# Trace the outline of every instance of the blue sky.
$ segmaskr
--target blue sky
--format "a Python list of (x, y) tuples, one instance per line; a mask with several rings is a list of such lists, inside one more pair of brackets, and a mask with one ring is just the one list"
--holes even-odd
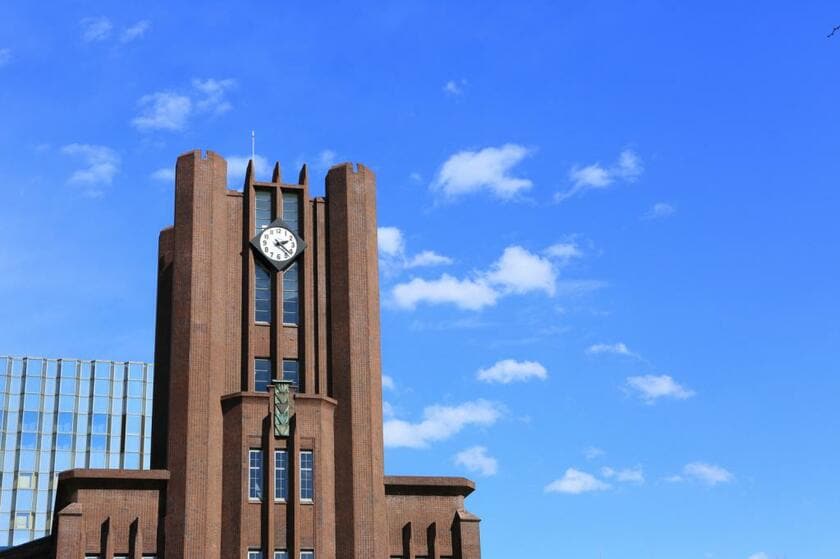
[(316, 194), (327, 166), (345, 160), (365, 162), (378, 173), (386, 421), (386, 466), (390, 473), (467, 475), (479, 483), (467, 506), (482, 518), (483, 557), (815, 559), (840, 557), (839, 413), (838, 228), (840, 37), (825, 38), (840, 17), (836, 4), (632, 3), (493, 2), (486, 5), (409, 1), (377, 3), (202, 3), (200, 8), (158, 3), (66, 2), (46, 10), (30, 2), (4, 2), (0, 27), (0, 354), (152, 360), (157, 232), (172, 222), (172, 171), (177, 155), (193, 148), (212, 149), (230, 159), (234, 188), (255, 128), (262, 179), (276, 159), (292, 177), (303, 160), (312, 164)]

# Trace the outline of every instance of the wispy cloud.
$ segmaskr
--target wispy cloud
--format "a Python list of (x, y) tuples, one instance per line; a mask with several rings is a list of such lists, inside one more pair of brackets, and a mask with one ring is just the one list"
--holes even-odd
[(659, 202), (654, 204), (645, 214), (643, 217), (648, 220), (655, 219), (661, 219), (671, 217), (676, 212), (676, 208), (671, 204), (663, 202)]
[(164, 167), (157, 170), (151, 173), (150, 177), (154, 180), (162, 182), (166, 182), (170, 183), (174, 181), (175, 177), (175, 172), (173, 168), (169, 167)]
[(641, 376), (631, 376), (626, 379), (626, 383), (629, 388), (646, 403), (651, 404), (662, 398), (684, 400), (694, 396), (695, 392), (679, 384), (670, 375), (643, 375)]
[(212, 78), (203, 80), (199, 79), (192, 80), (192, 89), (186, 92), (161, 91), (145, 95), (138, 101), (140, 114), (132, 120), (132, 124), (140, 131), (165, 130), (174, 131), (182, 131), (186, 126), (190, 118), (198, 114), (210, 114), (217, 115), (222, 114), (230, 110), (232, 106), (226, 98), (226, 93), (236, 85), (235, 80), (229, 79), (217, 80)]
[(111, 184), (114, 176), (120, 171), (121, 157), (112, 149), (106, 146), (74, 143), (62, 147), (61, 152), (66, 155), (76, 157), (83, 161), (84, 167), (73, 172), (68, 181), (69, 183), (83, 186), (83, 192), (86, 196), (99, 197), (104, 191), (104, 187)]
[(120, 36), (120, 42), (125, 44), (133, 41), (142, 38), (143, 36), (150, 27), (150, 22), (147, 20), (141, 20), (123, 30)]
[(550, 257), (556, 259), (564, 264), (583, 256), (583, 252), (576, 242), (560, 242), (552, 245), (545, 249), (544, 253)]
[(0, 67), (7, 65), (12, 59), (12, 52), (10, 48), (0, 48)]
[(498, 470), (498, 464), (497, 459), (487, 454), (487, 448), (483, 446), (474, 446), (461, 451), (455, 455), (455, 464), (463, 466), (468, 470), (472, 472), (476, 472), (483, 476), (491, 476), (496, 474)]
[(436, 405), (425, 408), (423, 414), (423, 419), (415, 423), (395, 418), (387, 419), (383, 424), (385, 446), (392, 448), (397, 447), (420, 448), (428, 447), (432, 443), (450, 438), (469, 425), (482, 426), (491, 426), (502, 416), (502, 409), (500, 405), (486, 400), (467, 401), (455, 406)]
[(583, 454), (587, 460), (593, 460), (600, 457), (604, 456), (606, 454), (604, 450), (597, 447), (591, 446), (584, 449)]
[(621, 152), (617, 160), (612, 166), (606, 167), (596, 163), (581, 167), (575, 166), (569, 171), (569, 179), (572, 186), (565, 191), (556, 193), (554, 197), (555, 202), (561, 202), (576, 195), (580, 195), (590, 190), (600, 190), (608, 188), (617, 181), (633, 182), (643, 173), (643, 167), (640, 157), (633, 151), (628, 149)]
[[(421, 303), (434, 304), (453, 304), (462, 309), (477, 310), (494, 305), (500, 297), (541, 292), (551, 297), (560, 292), (564, 294), (577, 294), (602, 287), (604, 283), (591, 280), (564, 280), (558, 283), (555, 263), (552, 259), (533, 253), (522, 247), (514, 245), (505, 248), (500, 258), (486, 270), (473, 273), (471, 277), (459, 279), (447, 274), (431, 280), (414, 278), (407, 282), (397, 284), (391, 291), (391, 301), (397, 308), (412, 309)], [(399, 244), (395, 234), (388, 239), (388, 249), (398, 250)]]
[(521, 192), (530, 188), (533, 184), (529, 179), (513, 176), (513, 169), (532, 152), (527, 148), (516, 144), (506, 144), (499, 147), (489, 147), (476, 151), (464, 150), (451, 155), (440, 169), (431, 186), (434, 191), (442, 193), (445, 197), (450, 199), (484, 190), (501, 199), (512, 199)]
[(534, 379), (543, 380), (547, 379), (548, 375), (546, 368), (538, 362), (534, 361), (518, 361), (511, 359), (506, 359), (497, 362), (489, 367), (480, 369), (476, 374), (477, 379), (485, 382), (507, 384), (514, 382), (522, 382)]
[(232, 79), (223, 79), (219, 80), (211, 78), (206, 79), (192, 79), (193, 88), (200, 94), (195, 101), (195, 105), (197, 110), (215, 114), (222, 114), (228, 111), (233, 107), (226, 98), (226, 93), (236, 85), (236, 81)]
[(445, 83), (443, 87), (443, 91), (448, 94), (455, 96), (459, 96), (463, 95), (465, 86), (468, 84), (464, 78), (459, 80), (450, 80)]
[(406, 245), (402, 231), (398, 227), (388, 226), (378, 227), (377, 234), (381, 270), (387, 274), (394, 274), (404, 269), (448, 265), (454, 263), (451, 258), (437, 253), (431, 250), (425, 250), (410, 256), (406, 253)]
[(638, 354), (630, 350), (624, 343), (619, 342), (611, 344), (603, 343), (599, 343), (591, 345), (586, 349), (586, 353), (592, 355), (596, 355), (609, 354), (626, 356), (630, 357), (639, 358)]
[(82, 29), (82, 40), (86, 42), (96, 42), (103, 41), (109, 38), (113, 29), (113, 25), (108, 17), (88, 17), (84, 18), (79, 22)]
[(580, 494), (590, 492), (603, 491), (610, 489), (610, 485), (597, 478), (591, 474), (572, 468), (568, 468), (562, 477), (548, 484), (545, 488), (545, 492), (551, 493)]
[(770, 559), (770, 557), (767, 553), (763, 552), (759, 552), (751, 555), (750, 555), (748, 559)]
[(193, 109), (192, 101), (188, 96), (169, 92), (157, 92), (142, 96), (138, 102), (141, 114), (132, 120), (133, 125), (139, 130), (143, 131), (156, 130), (163, 130), (178, 131), (183, 129)]
[(383, 389), (388, 390), (393, 390), (396, 388), (395, 383), (392, 377), (388, 375), (382, 374), (382, 385)]
[(732, 482), (735, 476), (727, 470), (717, 465), (701, 462), (694, 462), (685, 465), (680, 474), (671, 476), (665, 479), (671, 482), (679, 482), (691, 480), (700, 482), (708, 486), (715, 486), (720, 484)]
[(637, 467), (616, 470), (616, 469), (609, 467), (603, 467), (601, 470), (602, 477), (620, 482), (627, 483), (643, 484), (645, 480), (643, 470), (641, 466), (635, 466)]

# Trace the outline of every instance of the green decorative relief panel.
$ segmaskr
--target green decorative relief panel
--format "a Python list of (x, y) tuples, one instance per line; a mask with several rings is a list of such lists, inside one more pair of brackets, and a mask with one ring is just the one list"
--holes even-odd
[(294, 413), (294, 408), (292, 395), (290, 388), (292, 383), (288, 381), (275, 381), (273, 385), (274, 389), (274, 431), (275, 437), (288, 437), (290, 432), (290, 424), (291, 418)]

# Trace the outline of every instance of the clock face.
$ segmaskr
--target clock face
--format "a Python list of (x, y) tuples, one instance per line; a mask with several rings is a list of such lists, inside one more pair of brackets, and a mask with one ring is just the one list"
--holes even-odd
[(298, 251), (298, 243), (297, 238), (294, 233), (285, 227), (279, 226), (269, 226), (260, 233), (259, 238), (259, 249), (266, 257), (272, 260), (283, 263), (288, 261), (295, 257)]

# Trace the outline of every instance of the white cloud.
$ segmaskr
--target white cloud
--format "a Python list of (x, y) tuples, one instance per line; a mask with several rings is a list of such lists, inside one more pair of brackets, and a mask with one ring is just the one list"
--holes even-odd
[(395, 388), (395, 384), (393, 378), (387, 375), (382, 374), (382, 385), (383, 389), (390, 390), (394, 390)]
[(233, 106), (226, 100), (226, 93), (237, 84), (235, 80), (229, 79), (218, 80), (210, 78), (205, 80), (197, 79), (192, 80), (192, 90), (188, 93), (181, 93), (170, 91), (161, 91), (145, 95), (139, 99), (138, 106), (141, 114), (132, 120), (132, 124), (140, 131), (161, 130), (179, 131), (185, 128), (190, 118), (199, 113), (219, 115), (230, 110)]
[(487, 449), (483, 446), (475, 446), (466, 449), (456, 454), (455, 459), (456, 465), (463, 465), (468, 471), (476, 472), (484, 476), (491, 476), (496, 474), (498, 470), (498, 463), (495, 458), (487, 454)]
[(512, 359), (504, 359), (487, 368), (480, 369), (476, 375), (479, 380), (486, 382), (507, 384), (513, 382), (521, 382), (533, 379), (545, 380), (548, 376), (547, 371), (543, 365), (535, 361), (516, 361)]
[(138, 102), (141, 112), (140, 116), (135, 117), (132, 122), (135, 127), (142, 131), (159, 129), (176, 131), (183, 129), (192, 110), (192, 102), (189, 97), (170, 92), (159, 92), (145, 95)]
[(586, 353), (591, 355), (610, 354), (620, 355), (634, 357), (638, 357), (638, 355), (630, 350), (624, 343), (619, 342), (613, 344), (599, 343), (591, 345), (586, 349)]
[(0, 48), (0, 67), (4, 66), (10, 62), (12, 58), (12, 53), (11, 49), (7, 48)]
[(151, 178), (157, 181), (164, 182), (173, 182), (175, 178), (175, 172), (173, 168), (169, 167), (165, 167), (157, 170), (150, 174)]
[(415, 423), (393, 418), (385, 421), (383, 426), (385, 447), (390, 447), (427, 448), (430, 443), (447, 439), (453, 436), (469, 425), (486, 426), (494, 424), (502, 415), (502, 409), (498, 404), (482, 400), (475, 400), (452, 406), (435, 405), (424, 408), (422, 421)]
[(550, 296), (554, 296), (556, 275), (550, 261), (532, 253), (519, 246), (511, 246), (506, 248), (498, 261), (494, 263), (486, 279), (491, 283), (497, 285), (505, 292), (522, 294), (534, 291), (543, 291)]
[(770, 559), (770, 557), (767, 553), (763, 552), (759, 552), (751, 555), (750, 555), (748, 559)]
[[(241, 156), (234, 155), (225, 157), (227, 162), (228, 172), (228, 184), (237, 189), (241, 188), (244, 183), (244, 179), (248, 164), (251, 159), (250, 155)], [(258, 181), (262, 176), (264, 181), (268, 176), (271, 170), (267, 159), (256, 153), (254, 171)]]
[(644, 216), (645, 219), (658, 219), (670, 217), (676, 212), (676, 208), (670, 204), (662, 202), (660, 202), (653, 205)]
[(642, 468), (638, 465), (637, 467), (617, 470), (610, 467), (603, 467), (601, 470), (601, 475), (607, 479), (613, 479), (619, 482), (643, 484), (645, 480)]
[(336, 152), (330, 149), (323, 149), (318, 155), (316, 161), (317, 166), (319, 169), (326, 170), (332, 167), (337, 163), (338, 159)]
[(600, 457), (606, 455), (605, 451), (597, 447), (592, 446), (584, 449), (583, 453), (587, 460), (593, 460)]
[(506, 144), (499, 147), (489, 147), (476, 151), (462, 151), (454, 154), (443, 164), (432, 184), (432, 189), (443, 193), (446, 197), (452, 198), (486, 189), (501, 199), (510, 199), (533, 185), (528, 179), (511, 176), (511, 172), (530, 152), (527, 148), (514, 144)]
[(620, 153), (618, 162), (612, 173), (616, 176), (631, 182), (636, 180), (640, 176), (643, 171), (643, 166), (641, 160), (637, 154), (631, 150), (627, 149)]
[(444, 273), (440, 278), (433, 280), (414, 278), (408, 282), (396, 285), (392, 291), (393, 302), (399, 307), (406, 309), (414, 309), (420, 302), (431, 304), (453, 304), (461, 309), (472, 310), (478, 310), (486, 306), (494, 305), (498, 297), (498, 293), (484, 281), (467, 279), (460, 280)]
[(201, 94), (201, 97), (195, 101), (195, 105), (198, 110), (215, 114), (222, 114), (230, 110), (232, 106), (226, 99), (226, 92), (236, 85), (235, 79), (226, 79), (218, 80), (211, 78), (203, 80), (199, 79), (192, 79), (192, 86)]
[(545, 492), (555, 493), (578, 494), (597, 491), (603, 491), (609, 489), (611, 486), (588, 473), (572, 468), (568, 468), (563, 477), (548, 484), (545, 488)]
[[(399, 308), (414, 309), (418, 303), (439, 304), (450, 303), (464, 309), (475, 310), (494, 305), (500, 297), (512, 294), (525, 294), (533, 292), (543, 292), (550, 297), (559, 292), (568, 295), (576, 295), (603, 287), (604, 283), (592, 280), (564, 280), (558, 283), (553, 261), (533, 253), (519, 246), (508, 246), (503, 252), (500, 258), (485, 271), (474, 272), (470, 278), (458, 279), (446, 274), (437, 279), (429, 280), (415, 278), (410, 281), (396, 285), (392, 291), (392, 301)], [(396, 240), (392, 239), (387, 248), (397, 250)], [(433, 259), (442, 263), (441, 259)]]
[(77, 170), (68, 179), (68, 183), (83, 185), (85, 188), (84, 193), (89, 196), (98, 196), (102, 194), (104, 185), (110, 185), (114, 176), (119, 172), (121, 157), (112, 149), (105, 146), (73, 143), (62, 147), (61, 152), (66, 155), (78, 157), (83, 160), (85, 167)]
[(685, 465), (682, 471), (682, 479), (692, 479), (710, 486), (714, 486), (723, 483), (728, 483), (734, 480), (733, 474), (720, 466), (701, 462), (693, 462)]
[(564, 263), (576, 258), (582, 257), (583, 253), (577, 244), (573, 242), (563, 242), (559, 243), (556, 243), (548, 247), (544, 252), (548, 256), (559, 260)]
[(411, 257), (407, 256), (405, 242), (400, 228), (389, 226), (384, 226), (377, 229), (378, 249), (380, 256), (380, 266), (387, 273), (395, 273), (403, 269), (446, 265), (453, 264), (453, 259), (430, 250), (425, 250)]
[(383, 400), (382, 406), (383, 412), (383, 418), (390, 418), (394, 416), (394, 410), (392, 405), (388, 402)]
[(461, 96), (464, 92), (464, 88), (467, 84), (466, 80), (463, 79), (459, 80), (451, 80), (447, 81), (443, 87), (443, 91), (448, 94), (456, 96)]
[(576, 195), (581, 194), (589, 190), (599, 190), (608, 188), (619, 179), (628, 182), (633, 182), (640, 176), (643, 171), (641, 160), (636, 153), (629, 149), (621, 152), (615, 164), (610, 167), (605, 167), (598, 163), (591, 164), (583, 167), (573, 166), (569, 173), (569, 179), (572, 184), (570, 188), (563, 192), (556, 193), (554, 197), (555, 202), (561, 202)]
[(401, 230), (399, 228), (390, 226), (383, 226), (377, 228), (378, 251), (382, 254), (389, 256), (401, 256), (404, 252), (404, 242)]
[(124, 43), (128, 43), (143, 37), (143, 36), (150, 26), (150, 22), (147, 20), (141, 20), (123, 31), (120, 37), (120, 42)]
[(80, 24), (82, 28), (82, 39), (86, 42), (96, 42), (105, 40), (110, 37), (113, 26), (110, 20), (105, 17), (89, 17), (81, 20)]
[(653, 404), (658, 398), (670, 398), (683, 400), (694, 396), (695, 392), (680, 385), (673, 378), (668, 375), (644, 375), (628, 377), (626, 380), (628, 387), (636, 391), (638, 396), (644, 400), (647, 404)]
[(452, 264), (454, 262), (452, 258), (442, 255), (430, 250), (424, 250), (407, 260), (404, 264), (406, 268), (427, 267), (431, 266), (448, 265)]

